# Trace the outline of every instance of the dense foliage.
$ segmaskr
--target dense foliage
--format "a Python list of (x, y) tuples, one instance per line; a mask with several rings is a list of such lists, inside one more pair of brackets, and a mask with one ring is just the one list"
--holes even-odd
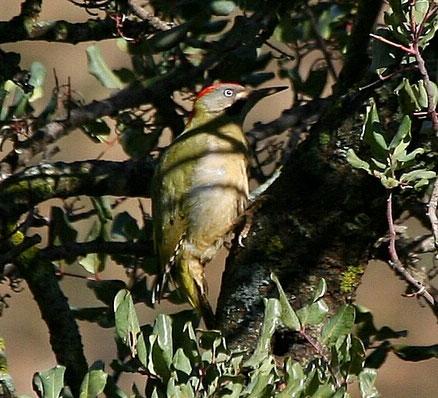
[[(145, 6), (134, 0), (67, 0), (89, 13), (87, 22), (41, 21), (42, 0), (24, 0), (19, 15), (0, 24), (0, 43), (39, 41), (68, 43), (91, 42), (87, 50), (88, 72), (114, 93), (104, 100), (85, 103), (72, 84), (57, 82), (49, 96), (43, 91), (47, 70), (37, 59), (26, 71), (17, 52), (0, 50), (0, 265), (1, 287), (10, 290), (0, 296), (0, 312), (5, 311), (10, 294), (18, 294), (25, 281), (39, 307), (50, 334), (50, 341), (58, 366), (45, 372), (35, 368), (34, 388), (39, 397), (95, 397), (101, 394), (111, 397), (350, 397), (349, 386), (356, 381), (362, 397), (378, 397), (374, 382), (389, 351), (410, 362), (438, 357), (437, 346), (417, 347), (397, 345), (392, 341), (405, 333), (375, 326), (370, 311), (353, 303), (355, 291), (371, 256), (385, 260), (406, 283), (407, 293), (420, 299), (438, 316), (438, 290), (433, 285), (437, 267), (417, 268), (418, 254), (436, 251), (438, 246), (437, 117), (437, 55), (438, 3), (434, 0), (402, 0), (294, 1), (152, 0)], [(128, 198), (149, 198), (151, 175), (165, 135), (178, 136), (188, 115), (185, 104), (200, 87), (218, 80), (240, 82), (248, 86), (275, 85), (278, 77), (290, 83), (293, 105), (269, 124), (257, 123), (248, 135), (253, 157), (250, 177), (263, 188), (253, 192), (253, 226), (244, 248), (232, 242), (216, 313), (221, 330), (203, 330), (194, 311), (186, 310), (170, 315), (158, 315), (153, 325), (140, 325), (133, 304), (153, 307), (151, 285), (158, 270), (152, 244), (151, 221), (143, 200), (139, 200), (141, 220), (118, 208)], [(93, 159), (68, 163), (51, 161), (60, 139), (78, 129), (97, 144), (117, 139), (129, 159), (122, 162)], [(76, 321), (85, 320), (103, 328), (115, 328), (118, 351), (108, 370), (100, 361), (89, 368)], [(71, 308), (58, 283), (72, 264), (79, 264), (95, 279), (87, 282), (100, 304), (93, 308)], [(133, 67), (111, 70), (100, 51), (99, 40), (114, 39), (130, 60)], [(401, 233), (395, 222), (403, 210), (418, 218), (431, 233), (411, 239)], [(7, 368), (3, 340), (0, 345), (0, 397), (18, 397)], [(145, 384), (123, 393), (117, 383), (122, 372), (144, 374)], [(126, 270), (126, 280), (101, 280), (97, 275), (111, 264), (118, 264)], [(42, 216), (38, 205), (55, 198), (64, 200), (52, 203), (49, 217)], [(175, 289), (162, 298), (178, 304), (185, 301)], [(45, 98), (44, 110), (36, 112), (33, 103)], [(80, 238), (78, 222), (88, 225), (86, 236)]]

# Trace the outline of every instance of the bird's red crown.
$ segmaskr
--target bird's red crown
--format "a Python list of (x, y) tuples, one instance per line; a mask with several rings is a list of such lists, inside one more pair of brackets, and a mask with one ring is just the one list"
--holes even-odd
[(224, 85), (230, 84), (232, 85), (241, 86), (240, 84), (232, 82), (219, 82), (203, 88), (196, 96), (196, 99), (202, 98), (204, 96), (210, 93), (220, 87)]

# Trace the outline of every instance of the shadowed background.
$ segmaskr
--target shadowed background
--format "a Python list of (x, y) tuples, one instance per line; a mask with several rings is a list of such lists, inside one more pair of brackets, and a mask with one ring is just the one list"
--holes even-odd
[[(438, 330), (435, 320), (428, 308), (421, 307), (414, 298), (401, 297), (405, 286), (384, 263), (373, 262), (368, 268), (357, 296), (357, 302), (369, 308), (373, 313), (377, 328), (386, 325), (396, 330), (409, 330), (407, 338), (401, 339), (400, 343), (415, 345), (429, 345), (435, 343)], [(32, 394), (31, 382), (33, 373), (37, 370), (44, 370), (56, 365), (49, 344), (46, 326), (40, 318), (38, 308), (23, 283), (24, 290), (18, 294), (13, 293), (8, 302), (11, 308), (7, 309), (0, 320), (0, 336), (5, 339), (10, 373), (14, 378), (18, 393)], [(38, 42), (1, 45), (4, 51), (19, 51), (22, 56), (22, 66), (27, 69), (33, 61), (38, 60), (44, 64), (48, 72), (46, 83), (46, 95), (50, 93), (54, 83), (54, 68), (61, 85), (71, 78), (72, 87), (82, 95), (86, 102), (107, 97), (111, 92), (104, 88), (87, 71), (86, 49), (90, 43), (74, 45)], [(404, 362), (391, 354), (378, 374), (377, 385), (382, 397), (392, 397), (409, 398), (415, 396), (427, 398), (434, 398), (438, 389), (438, 361), (433, 360), (416, 363)], [(70, 161), (100, 157), (109, 160), (123, 160), (127, 158), (117, 141), (97, 145), (77, 130), (59, 141), (60, 152), (52, 159)], [(104, 329), (85, 322), (79, 322), (87, 357), (90, 364), (99, 359), (109, 363), (115, 353), (114, 329)], [(92, 291), (86, 287), (86, 280), (66, 276), (60, 284), (74, 307), (93, 306), (96, 301)], [(45, 1), (41, 19), (63, 19), (75, 21), (86, 20), (88, 15), (65, 1), (61, 2)], [(288, 94), (283, 93), (265, 101), (252, 112), (247, 125), (254, 121), (268, 121), (278, 116), (282, 109), (290, 105)], [(98, 43), (105, 59), (111, 67), (129, 66), (130, 62), (126, 54), (118, 49), (113, 39)], [(216, 302), (226, 250), (210, 264), (207, 271), (212, 301)], [(2, 20), (7, 20), (18, 13), (20, 2), (13, 0), (2, 0)], [(123, 268), (111, 263), (101, 278), (124, 279)], [(151, 322), (155, 316), (154, 311), (142, 306), (136, 306), (141, 323)], [(121, 207), (120, 212), (127, 209), (135, 216), (140, 217), (137, 200), (130, 200)], [(412, 220), (409, 224), (410, 235), (420, 233), (418, 223)], [(133, 381), (124, 373), (122, 387), (130, 385)], [(157, 310), (162, 311), (172, 311), (171, 307), (163, 302)], [(73, 267), (67, 271), (84, 275), (80, 267)], [(47, 96), (39, 102), (40, 107), (47, 100)], [(142, 388), (142, 380), (137, 377), (136, 381)], [(1, 293), (7, 289), (1, 284)], [(430, 257), (422, 261), (433, 261)], [(112, 134), (110, 141), (116, 137)]]

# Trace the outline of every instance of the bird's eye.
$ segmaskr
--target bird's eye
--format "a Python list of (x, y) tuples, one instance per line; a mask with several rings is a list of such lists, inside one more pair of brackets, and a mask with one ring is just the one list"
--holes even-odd
[(223, 93), (225, 97), (230, 97), (234, 95), (234, 90), (230, 89), (225, 89)]

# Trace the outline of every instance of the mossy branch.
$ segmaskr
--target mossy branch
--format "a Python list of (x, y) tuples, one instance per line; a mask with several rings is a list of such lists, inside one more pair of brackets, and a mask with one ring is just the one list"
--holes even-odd
[[(0, 43), (10, 43), (22, 41), (43, 41), (76, 44), (81, 42), (98, 41), (117, 38), (120, 35), (117, 29), (116, 21), (110, 18), (102, 19), (90, 19), (84, 22), (80, 22), (74, 23), (63, 20), (51, 21), (42, 21), (34, 20), (33, 16), (21, 15), (6, 21), (0, 21)], [(138, 37), (154, 33), (158, 31), (152, 24), (147, 21), (136, 21), (126, 20), (123, 24), (123, 34), (127, 37)]]
[(120, 196), (148, 196), (150, 192), (150, 186), (154, 167), (152, 159), (144, 159), (135, 161), (118, 162), (98, 160), (82, 161), (70, 163), (59, 162), (53, 163), (43, 163), (28, 168), (12, 176), (0, 184), (0, 215), (3, 220), (11, 220), (30, 210), (36, 205), (46, 200), (54, 198), (64, 198), (83, 195), (92, 196), (103, 196), (107, 195)]
[[(176, 112), (175, 107), (170, 98), (173, 92), (187, 86), (187, 81), (192, 83), (207, 70), (219, 64), (228, 54), (241, 46), (243, 33), (247, 31), (246, 44), (260, 47), (271, 34), (273, 29), (272, 22), (276, 17), (272, 15), (256, 13), (250, 17), (239, 17), (235, 19), (234, 25), (230, 30), (217, 44), (217, 48), (221, 48), (220, 52), (207, 56), (201, 64), (196, 66), (187, 63), (183, 63), (167, 74), (151, 82), (145, 83), (138, 81), (102, 101), (94, 101), (82, 107), (71, 110), (69, 120), (52, 122), (40, 128), (28, 139), (17, 144), (15, 148), (0, 161), (0, 168), (3, 178), (15, 172), (18, 168), (26, 166), (31, 158), (45, 151), (47, 147), (69, 133), (74, 129), (104, 116), (111, 116), (124, 109), (134, 108), (147, 103), (152, 103), (157, 109), (163, 119), (168, 121), (170, 127), (175, 135), (179, 134), (184, 128), (182, 117)], [(257, 34), (253, 35), (255, 25)], [(240, 32), (238, 36), (235, 31)]]
[[(20, 273), (27, 283), (40, 310), (42, 316), (49, 330), (50, 338), (50, 343), (58, 363), (66, 366), (66, 382), (70, 387), (74, 396), (79, 396), (80, 385), (88, 369), (87, 361), (84, 355), (81, 337), (78, 326), (69, 307), (68, 300), (60, 289), (53, 264), (49, 260), (44, 260), (39, 257), (39, 249), (32, 247), (20, 254), (14, 261)], [(11, 239), (16, 244), (20, 244), (25, 236), (17, 231)]]

